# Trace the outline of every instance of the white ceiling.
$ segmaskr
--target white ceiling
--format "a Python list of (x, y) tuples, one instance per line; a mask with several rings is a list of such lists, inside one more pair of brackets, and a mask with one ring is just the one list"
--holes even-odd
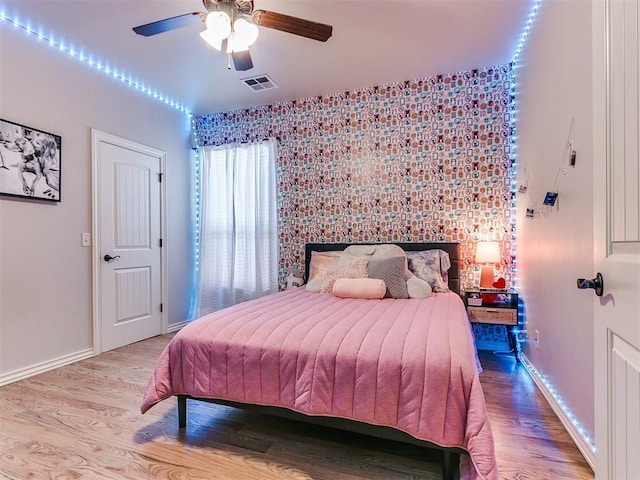
[[(286, 14), (334, 26), (333, 36), (324, 43), (261, 27), (259, 38), (251, 49), (254, 68), (243, 73), (227, 69), (227, 55), (210, 48), (198, 35), (203, 26), (195, 25), (149, 37), (134, 34), (131, 27), (182, 14), (206, 11), (200, 0), (0, 0), (0, 7), (9, 18), (13, 17), (48, 36), (62, 38), (76, 49), (90, 54), (175, 100), (182, 102), (195, 114), (205, 114), (355, 89), (387, 83), (508, 63), (512, 57), (532, 4), (531, 0), (255, 0), (255, 8)], [(239, 80), (266, 73), (279, 85), (278, 89), (254, 92)]]

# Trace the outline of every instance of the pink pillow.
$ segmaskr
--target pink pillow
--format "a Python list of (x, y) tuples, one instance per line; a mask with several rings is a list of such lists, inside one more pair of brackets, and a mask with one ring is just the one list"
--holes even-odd
[(322, 291), (323, 284), (328, 274), (337, 268), (340, 262), (342, 251), (336, 251), (322, 252), (312, 251), (311, 256), (309, 270), (309, 278), (307, 279), (306, 290), (312, 292), (318, 293)]
[(359, 257), (354, 260), (339, 266), (327, 274), (323, 283), (321, 292), (325, 294), (332, 294), (335, 281), (340, 278), (368, 278), (368, 273), (367, 269), (368, 261), (367, 257)]
[(367, 278), (338, 278), (333, 285), (333, 295), (343, 298), (374, 299), (382, 299), (385, 295), (387, 288), (383, 280)]

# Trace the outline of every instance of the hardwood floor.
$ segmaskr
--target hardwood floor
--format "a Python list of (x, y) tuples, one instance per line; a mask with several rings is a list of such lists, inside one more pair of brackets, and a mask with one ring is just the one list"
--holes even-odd
[(536, 480), (570, 479), (581, 480), (594, 480), (594, 474), (553, 411), (522, 365), (515, 362), (512, 355), (494, 355), (490, 352), (481, 351), (479, 355), (484, 371), (480, 377), (494, 434), (499, 471), (501, 479)]
[[(176, 400), (163, 401), (144, 415), (138, 413), (143, 391), (156, 359), (171, 336), (161, 336), (125, 347), (0, 388), (0, 479), (177, 479), (274, 480), (278, 479), (351, 480), (440, 479), (439, 454), (415, 447), (199, 402), (189, 404), (189, 423), (186, 431), (178, 431)], [(480, 352), (485, 371), (481, 376), (495, 437), (501, 479), (536, 480), (593, 479), (593, 474), (525, 370), (511, 358)]]

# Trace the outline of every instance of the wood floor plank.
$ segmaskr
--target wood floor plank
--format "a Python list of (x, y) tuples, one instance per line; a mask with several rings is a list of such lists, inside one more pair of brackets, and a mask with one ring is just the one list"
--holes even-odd
[[(139, 411), (143, 393), (155, 362), (172, 335), (165, 335), (124, 347), (0, 388), (0, 479), (139, 480), (163, 479), (182, 480), (433, 480), (441, 477), (440, 452), (323, 427), (200, 402), (190, 402), (187, 430), (178, 429), (175, 399), (162, 402), (142, 416)], [(496, 442), (496, 449), (501, 480), (594, 479), (593, 474), (551, 409), (524, 370), (512, 358), (480, 352), (485, 371), (481, 377)]]

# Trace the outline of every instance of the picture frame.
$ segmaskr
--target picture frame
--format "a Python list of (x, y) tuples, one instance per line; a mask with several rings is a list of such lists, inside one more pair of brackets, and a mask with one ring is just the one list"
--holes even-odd
[(547, 206), (554, 206), (556, 202), (558, 195), (559, 194), (556, 192), (551, 191), (546, 193), (545, 200), (544, 198), (543, 204)]
[(61, 176), (62, 142), (61, 136), (0, 118), (0, 195), (54, 202), (61, 202)]

